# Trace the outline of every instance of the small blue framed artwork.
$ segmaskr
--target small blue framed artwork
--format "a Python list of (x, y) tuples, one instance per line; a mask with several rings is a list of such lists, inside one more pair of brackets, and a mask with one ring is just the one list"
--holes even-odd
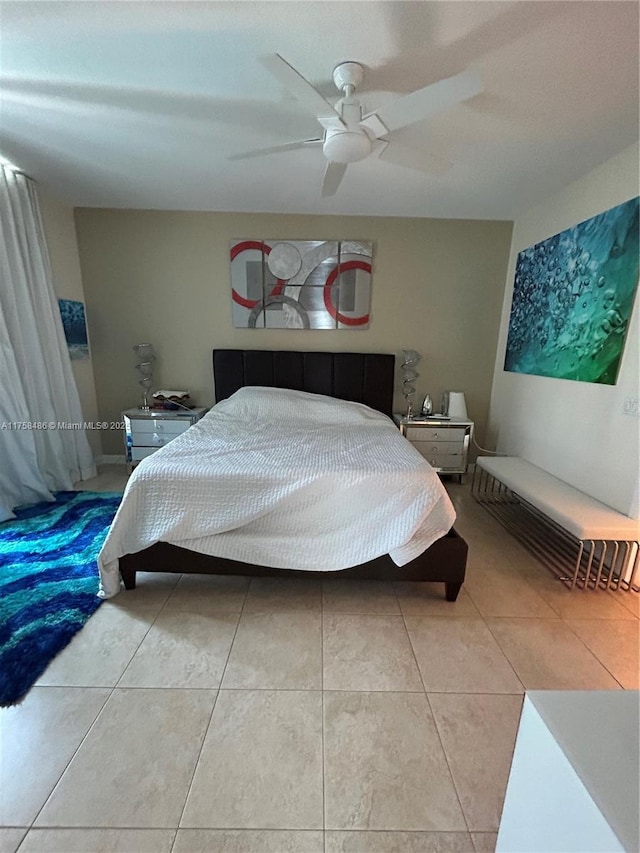
[(59, 299), (58, 302), (66, 341), (71, 360), (89, 359), (89, 349), (84, 304), (79, 301), (63, 299)]
[(508, 371), (615, 386), (638, 285), (639, 265), (639, 198), (636, 197), (520, 252), (517, 260), (504, 369)]

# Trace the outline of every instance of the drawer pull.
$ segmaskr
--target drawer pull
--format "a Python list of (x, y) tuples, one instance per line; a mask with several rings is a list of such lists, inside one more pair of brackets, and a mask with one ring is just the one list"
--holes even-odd
[(419, 426), (411, 426), (406, 429), (405, 435), (409, 440), (417, 442), (458, 442), (463, 443), (469, 434), (466, 430), (461, 428), (439, 429), (426, 428)]

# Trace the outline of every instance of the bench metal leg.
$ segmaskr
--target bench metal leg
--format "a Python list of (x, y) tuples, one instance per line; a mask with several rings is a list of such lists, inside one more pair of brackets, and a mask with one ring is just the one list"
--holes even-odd
[(560, 580), (570, 589), (604, 589), (640, 592), (640, 548), (635, 541), (577, 539), (486, 471), (476, 465), (471, 488), (473, 497), (511, 533)]

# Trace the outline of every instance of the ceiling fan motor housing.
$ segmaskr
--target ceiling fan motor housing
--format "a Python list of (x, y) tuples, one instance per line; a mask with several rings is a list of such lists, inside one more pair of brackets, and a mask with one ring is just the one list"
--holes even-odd
[[(354, 96), (348, 96), (340, 100), (336, 106), (346, 127), (339, 127), (326, 131), (323, 153), (328, 160), (339, 163), (345, 163), (356, 162), (367, 157), (372, 152), (372, 144), (368, 134), (358, 125), (363, 115), (359, 101)], [(339, 66), (334, 75), (339, 69), (344, 66)]]

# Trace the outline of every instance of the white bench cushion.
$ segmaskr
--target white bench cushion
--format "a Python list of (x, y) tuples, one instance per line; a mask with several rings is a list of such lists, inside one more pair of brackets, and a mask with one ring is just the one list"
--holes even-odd
[(630, 518), (605, 505), (534, 465), (518, 457), (478, 457), (476, 464), (580, 540), (611, 540), (640, 541), (640, 520)]

